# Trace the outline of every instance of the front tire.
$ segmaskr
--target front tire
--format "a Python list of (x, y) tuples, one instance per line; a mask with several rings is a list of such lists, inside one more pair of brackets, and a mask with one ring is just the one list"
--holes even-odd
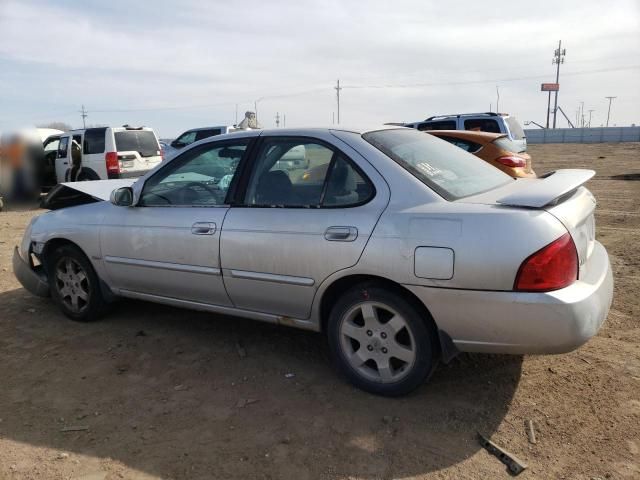
[(328, 340), (333, 359), (340, 371), (357, 387), (371, 393), (387, 396), (398, 396), (407, 394), (422, 385), (431, 374), (436, 366), (438, 350), (437, 333), (431, 318), (423, 318), (419, 309), (399, 292), (376, 284), (363, 284), (350, 290), (341, 297), (331, 311), (327, 327)]
[(69, 318), (75, 321), (84, 322), (95, 320), (104, 312), (106, 305), (101, 292), (99, 280), (90, 262), (81, 250), (73, 245), (63, 245), (53, 251), (47, 262), (48, 278), (52, 297), (62, 312)]

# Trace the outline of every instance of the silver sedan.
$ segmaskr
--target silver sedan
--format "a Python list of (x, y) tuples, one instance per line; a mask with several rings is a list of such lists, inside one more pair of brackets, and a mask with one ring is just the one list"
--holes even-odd
[(33, 219), (13, 257), (15, 275), (26, 288), (37, 295), (50, 296), (72, 320), (87, 321), (97, 318), (109, 302), (125, 297), (211, 312), (233, 315), (321, 332), (327, 336), (335, 363), (350, 381), (364, 390), (385, 395), (401, 395), (413, 390), (429, 377), (439, 360), (447, 362), (460, 351), (523, 354), (561, 353), (575, 349), (595, 334), (605, 320), (612, 299), (613, 281), (607, 252), (595, 239), (593, 195), (582, 185), (595, 173), (587, 170), (559, 170), (537, 179), (514, 179), (451, 144), (412, 129), (383, 127), (371, 130), (329, 129), (288, 129), (252, 131), (214, 137), (195, 143), (140, 179), (72, 183), (57, 187), (45, 201), (51, 211)]

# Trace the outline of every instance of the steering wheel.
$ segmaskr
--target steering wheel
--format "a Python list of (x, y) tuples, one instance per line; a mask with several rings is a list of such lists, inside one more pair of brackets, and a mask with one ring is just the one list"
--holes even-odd
[(217, 202), (220, 191), (219, 189), (206, 184), (202, 182), (195, 181), (191, 181), (182, 187), (182, 198), (184, 203), (193, 203), (193, 200), (197, 200), (197, 197), (190, 199), (186, 197), (190, 194), (186, 192), (197, 195), (195, 190), (201, 188), (209, 192)]

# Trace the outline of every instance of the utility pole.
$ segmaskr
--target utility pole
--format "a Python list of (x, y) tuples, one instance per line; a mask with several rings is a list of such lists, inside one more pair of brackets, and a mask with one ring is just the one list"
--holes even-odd
[(256, 126), (258, 123), (258, 115), (257, 104), (258, 100), (254, 101), (254, 106), (256, 122)]
[(499, 107), (500, 94), (499, 93), (499, 88), (500, 87), (496, 86), (497, 99), (496, 106), (496, 113), (498, 113), (500, 112)]
[(580, 112), (581, 110), (580, 117), (580, 124), (583, 129), (585, 124), (584, 119), (585, 119), (584, 112), (584, 102), (580, 102), (581, 104)]
[(340, 124), (340, 92), (342, 88), (340, 86), (340, 82), (338, 78), (337, 83), (337, 85), (333, 88), (336, 90), (337, 100), (337, 124)]
[[(559, 76), (560, 64), (564, 63), (564, 58), (566, 53), (566, 49), (561, 49), (561, 39), (559, 42), (558, 49), (556, 49), (554, 53), (554, 57), (552, 61), (552, 65), (555, 64), (557, 65), (556, 76), (556, 84), (559, 84)], [(558, 103), (558, 90), (556, 90), (555, 93), (554, 107), (553, 124), (553, 128), (556, 129), (556, 122)]]
[(286, 114), (283, 114), (283, 128), (286, 128)]
[(594, 109), (590, 109), (588, 110), (589, 114), (589, 118), (587, 127), (590, 128), (591, 126), (592, 112), (596, 111)]
[(84, 105), (82, 105), (82, 107), (80, 111), (83, 122), (83, 128), (87, 129), (86, 128), (86, 118), (88, 115), (88, 111), (86, 110)]
[(275, 118), (276, 128), (279, 128), (280, 122), (280, 117), (279, 112), (277, 112)]
[(548, 93), (548, 102), (546, 116), (546, 127), (548, 130), (549, 126), (550, 110), (551, 92), (550, 90)]
[(235, 107), (235, 124), (233, 125), (237, 125), (238, 123), (238, 105), (236, 102)]
[(609, 124), (610, 112), (611, 108), (611, 104), (613, 99), (618, 98), (615, 96), (606, 96), (605, 98), (609, 100), (609, 103), (607, 117), (606, 125), (608, 128)]

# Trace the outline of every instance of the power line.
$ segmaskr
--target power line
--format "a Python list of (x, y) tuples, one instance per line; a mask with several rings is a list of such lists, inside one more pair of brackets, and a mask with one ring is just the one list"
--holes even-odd
[[(496, 79), (473, 80), (463, 81), (445, 81), (424, 83), (402, 84), (359, 85), (343, 85), (341, 89), (367, 89), (404, 88), (435, 87), (433, 86), (447, 86), (451, 85), (456, 86), (461, 85), (480, 84), (508, 82), (526, 80), (543, 79), (548, 77), (545, 75), (533, 75), (526, 76)], [(614, 68), (599, 69), (579, 71), (564, 73), (564, 76), (576, 76), (597, 73), (601, 73), (617, 71), (640, 69), (640, 65), (631, 65)]]

